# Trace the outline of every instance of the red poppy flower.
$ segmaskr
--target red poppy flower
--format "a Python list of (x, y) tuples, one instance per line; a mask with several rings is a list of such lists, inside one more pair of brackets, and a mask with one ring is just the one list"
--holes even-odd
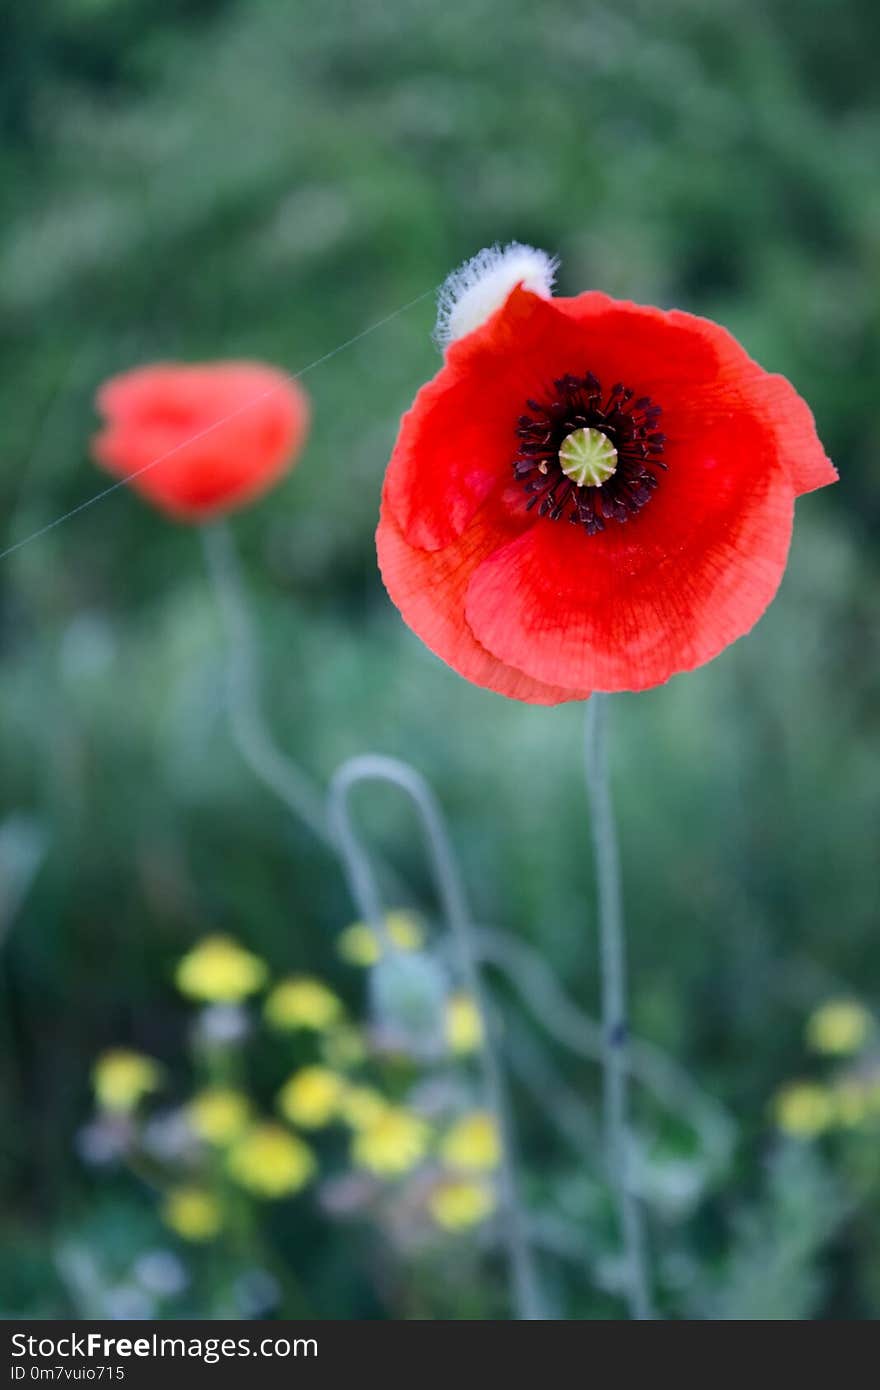
[(535, 292), (518, 283), (486, 320), (450, 345), (443, 367), (405, 415), (387, 473), (376, 542), (384, 583), (405, 620), (433, 651), (466, 678), (500, 693), (534, 703), (552, 704), (603, 691), (648, 688), (707, 661), (751, 628), (771, 601), (781, 580), (789, 547), (795, 497), (837, 479), (817, 437), (810, 410), (784, 378), (764, 372), (723, 327), (686, 313), (639, 306), (590, 291), (573, 298), (549, 298), (549, 282)]
[(197, 365), (163, 364), (141, 367), (112, 378), (99, 389), (96, 403), (107, 424), (92, 442), (95, 459), (116, 476), (131, 477), (131, 485), (162, 510), (180, 520), (200, 522), (238, 508), (268, 490), (292, 464), (303, 443), (308, 428), (308, 399), (299, 385), (280, 370), (255, 362), (223, 362)]

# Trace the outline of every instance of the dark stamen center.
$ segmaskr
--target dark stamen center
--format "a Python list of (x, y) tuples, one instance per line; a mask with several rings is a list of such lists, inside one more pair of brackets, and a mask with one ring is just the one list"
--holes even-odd
[(516, 431), (521, 444), (513, 463), (515, 477), (530, 495), (527, 510), (538, 506), (539, 514), (556, 521), (565, 516), (591, 534), (604, 530), (606, 519), (625, 522), (649, 501), (658, 484), (656, 469), (667, 470), (661, 458), (667, 437), (656, 428), (663, 410), (647, 396), (636, 398), (634, 391), (617, 383), (606, 396), (598, 379), (589, 371), (583, 378), (567, 374), (554, 382), (554, 397), (542, 402), (530, 399), (525, 403), (530, 413), (520, 416)]

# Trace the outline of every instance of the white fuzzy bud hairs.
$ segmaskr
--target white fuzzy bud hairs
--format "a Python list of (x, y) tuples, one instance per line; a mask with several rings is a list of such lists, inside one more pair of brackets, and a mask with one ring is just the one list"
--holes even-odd
[(544, 251), (515, 242), (502, 246), (497, 243), (480, 251), (451, 273), (440, 288), (434, 337), (441, 349), (478, 327), (503, 305), (512, 290), (520, 283), (528, 290), (544, 298), (551, 297), (559, 260)]

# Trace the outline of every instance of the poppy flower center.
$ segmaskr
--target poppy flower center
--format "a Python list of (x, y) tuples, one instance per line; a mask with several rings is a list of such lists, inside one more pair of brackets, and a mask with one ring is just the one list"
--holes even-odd
[(574, 431), (565, 438), (559, 451), (559, 462), (563, 473), (577, 485), (581, 487), (602, 485), (613, 475), (617, 467), (617, 450), (608, 436), (598, 429), (582, 427)]
[(566, 375), (553, 382), (553, 392), (543, 401), (530, 399), (525, 403), (529, 413), (521, 415), (515, 431), (521, 443), (513, 462), (514, 475), (530, 496), (526, 509), (538, 508), (539, 515), (555, 521), (567, 516), (571, 522), (582, 525), (589, 535), (604, 530), (607, 519), (622, 523), (633, 517), (650, 500), (658, 484), (657, 469), (667, 470), (662, 458), (666, 437), (656, 428), (663, 409), (646, 396), (636, 398), (635, 391), (619, 382), (606, 393), (593, 372), (582, 376)]

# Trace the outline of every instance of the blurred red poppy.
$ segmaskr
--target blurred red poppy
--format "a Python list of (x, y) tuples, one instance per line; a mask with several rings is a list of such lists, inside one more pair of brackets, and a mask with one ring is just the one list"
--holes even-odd
[(594, 293), (550, 300), (519, 286), (487, 321), (449, 346), (443, 368), (420, 392), (403, 422), (386, 475), (377, 543), (384, 583), (406, 621), (430, 648), (467, 679), (511, 697), (544, 705), (584, 697), (594, 690), (635, 690), (653, 686), (709, 660), (754, 625), (775, 594), (786, 563), (796, 496), (834, 481), (837, 476), (816, 435), (811, 411), (784, 378), (764, 372), (722, 327), (686, 313), (642, 307)]
[(124, 478), (131, 476), (131, 485), (162, 510), (178, 520), (200, 522), (229, 512), (265, 493), (294, 462), (307, 433), (309, 415), (308, 398), (300, 386), (280, 370), (260, 363), (231, 361), (205, 364), (157, 364), (134, 369), (112, 378), (98, 390), (96, 405), (106, 424), (93, 441), (94, 458), (110, 472)]

